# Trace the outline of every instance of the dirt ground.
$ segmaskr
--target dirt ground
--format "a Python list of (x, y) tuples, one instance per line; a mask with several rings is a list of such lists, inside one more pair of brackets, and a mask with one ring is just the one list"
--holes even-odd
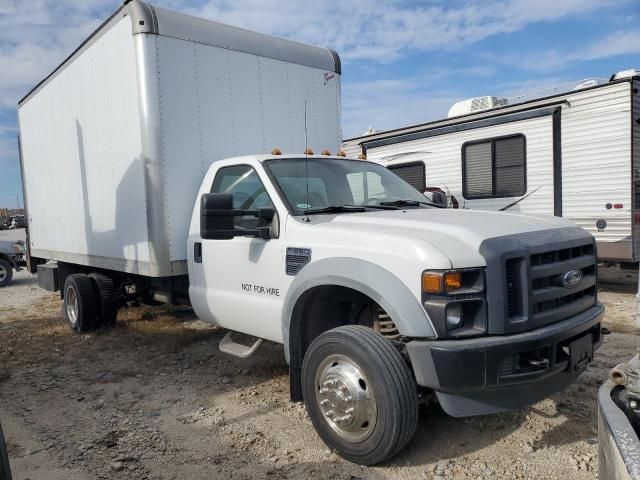
[(266, 343), (253, 358), (242, 360), (219, 353), (217, 345), (225, 332), (197, 321), (189, 311), (160, 308), (136, 308), (121, 312), (116, 328), (88, 334), (72, 334), (61, 317), (59, 296), (38, 289), (35, 278), (23, 272), (16, 275), (15, 284), (0, 290), (0, 416), (7, 438), (15, 479), (144, 479), (227, 478), (442, 479), (546, 478), (591, 479), (597, 476), (596, 391), (612, 366), (635, 355), (638, 339), (632, 322), (637, 276), (604, 268), (601, 277), (601, 299), (607, 306), (606, 326), (612, 330), (592, 365), (572, 387), (527, 409), (512, 413), (465, 419), (448, 418), (437, 406), (422, 407), (418, 431), (412, 443), (388, 464), (367, 468), (350, 464), (328, 450), (315, 433), (302, 405), (288, 402), (288, 377), (282, 346)]

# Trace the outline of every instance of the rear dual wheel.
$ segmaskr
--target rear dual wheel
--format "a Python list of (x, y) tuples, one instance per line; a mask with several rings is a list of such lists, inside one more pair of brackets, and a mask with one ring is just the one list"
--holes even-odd
[(406, 362), (391, 342), (371, 329), (361, 326), (344, 326), (325, 332), (313, 341), (306, 353), (303, 364), (302, 379), (305, 404), (315, 429), (327, 445), (343, 457), (357, 464), (372, 465), (387, 460), (403, 449), (413, 437), (417, 426), (418, 412), (417, 387)]
[(112, 326), (115, 322), (117, 311), (115, 292), (112, 280), (104, 275), (93, 273), (89, 275), (81, 274), (73, 274), (68, 276), (65, 281), (63, 299), (63, 313), (70, 327), (77, 332), (86, 332), (104, 326)]

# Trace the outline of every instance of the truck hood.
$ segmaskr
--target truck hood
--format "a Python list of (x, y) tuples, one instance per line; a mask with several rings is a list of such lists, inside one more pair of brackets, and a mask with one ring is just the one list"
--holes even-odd
[(338, 236), (341, 230), (352, 235), (356, 232), (363, 232), (363, 243), (378, 236), (409, 238), (421, 243), (428, 243), (449, 258), (454, 268), (461, 268), (485, 265), (485, 261), (479, 252), (480, 244), (486, 239), (529, 232), (570, 227), (578, 228), (571, 222), (552, 216), (529, 216), (507, 213), (449, 209), (421, 209), (391, 210), (310, 217), (312, 223), (331, 230)]

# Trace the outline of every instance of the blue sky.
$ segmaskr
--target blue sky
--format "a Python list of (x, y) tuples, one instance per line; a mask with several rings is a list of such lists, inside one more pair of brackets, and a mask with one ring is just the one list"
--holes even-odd
[[(388, 129), (444, 117), (454, 101), (480, 95), (514, 96), (589, 77), (607, 78), (616, 71), (640, 67), (640, 2), (633, 0), (533, 0), (436, 1), (312, 0), (282, 2), (278, 0), (161, 0), (154, 3), (181, 11), (270, 34), (337, 49), (343, 59), (343, 131), (345, 138), (361, 134), (369, 127)], [(64, 58), (120, 4), (120, 0), (0, 0), (0, 207), (15, 207), (17, 194), (21, 194), (17, 148), (16, 104), (18, 100)]]

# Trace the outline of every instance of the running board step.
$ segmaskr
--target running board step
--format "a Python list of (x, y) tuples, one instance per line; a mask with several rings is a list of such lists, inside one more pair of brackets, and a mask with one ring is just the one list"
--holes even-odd
[(219, 343), (219, 351), (241, 358), (247, 358), (254, 354), (263, 342), (263, 339), (257, 339), (250, 347), (233, 341), (232, 337), (233, 331), (229, 331)]

